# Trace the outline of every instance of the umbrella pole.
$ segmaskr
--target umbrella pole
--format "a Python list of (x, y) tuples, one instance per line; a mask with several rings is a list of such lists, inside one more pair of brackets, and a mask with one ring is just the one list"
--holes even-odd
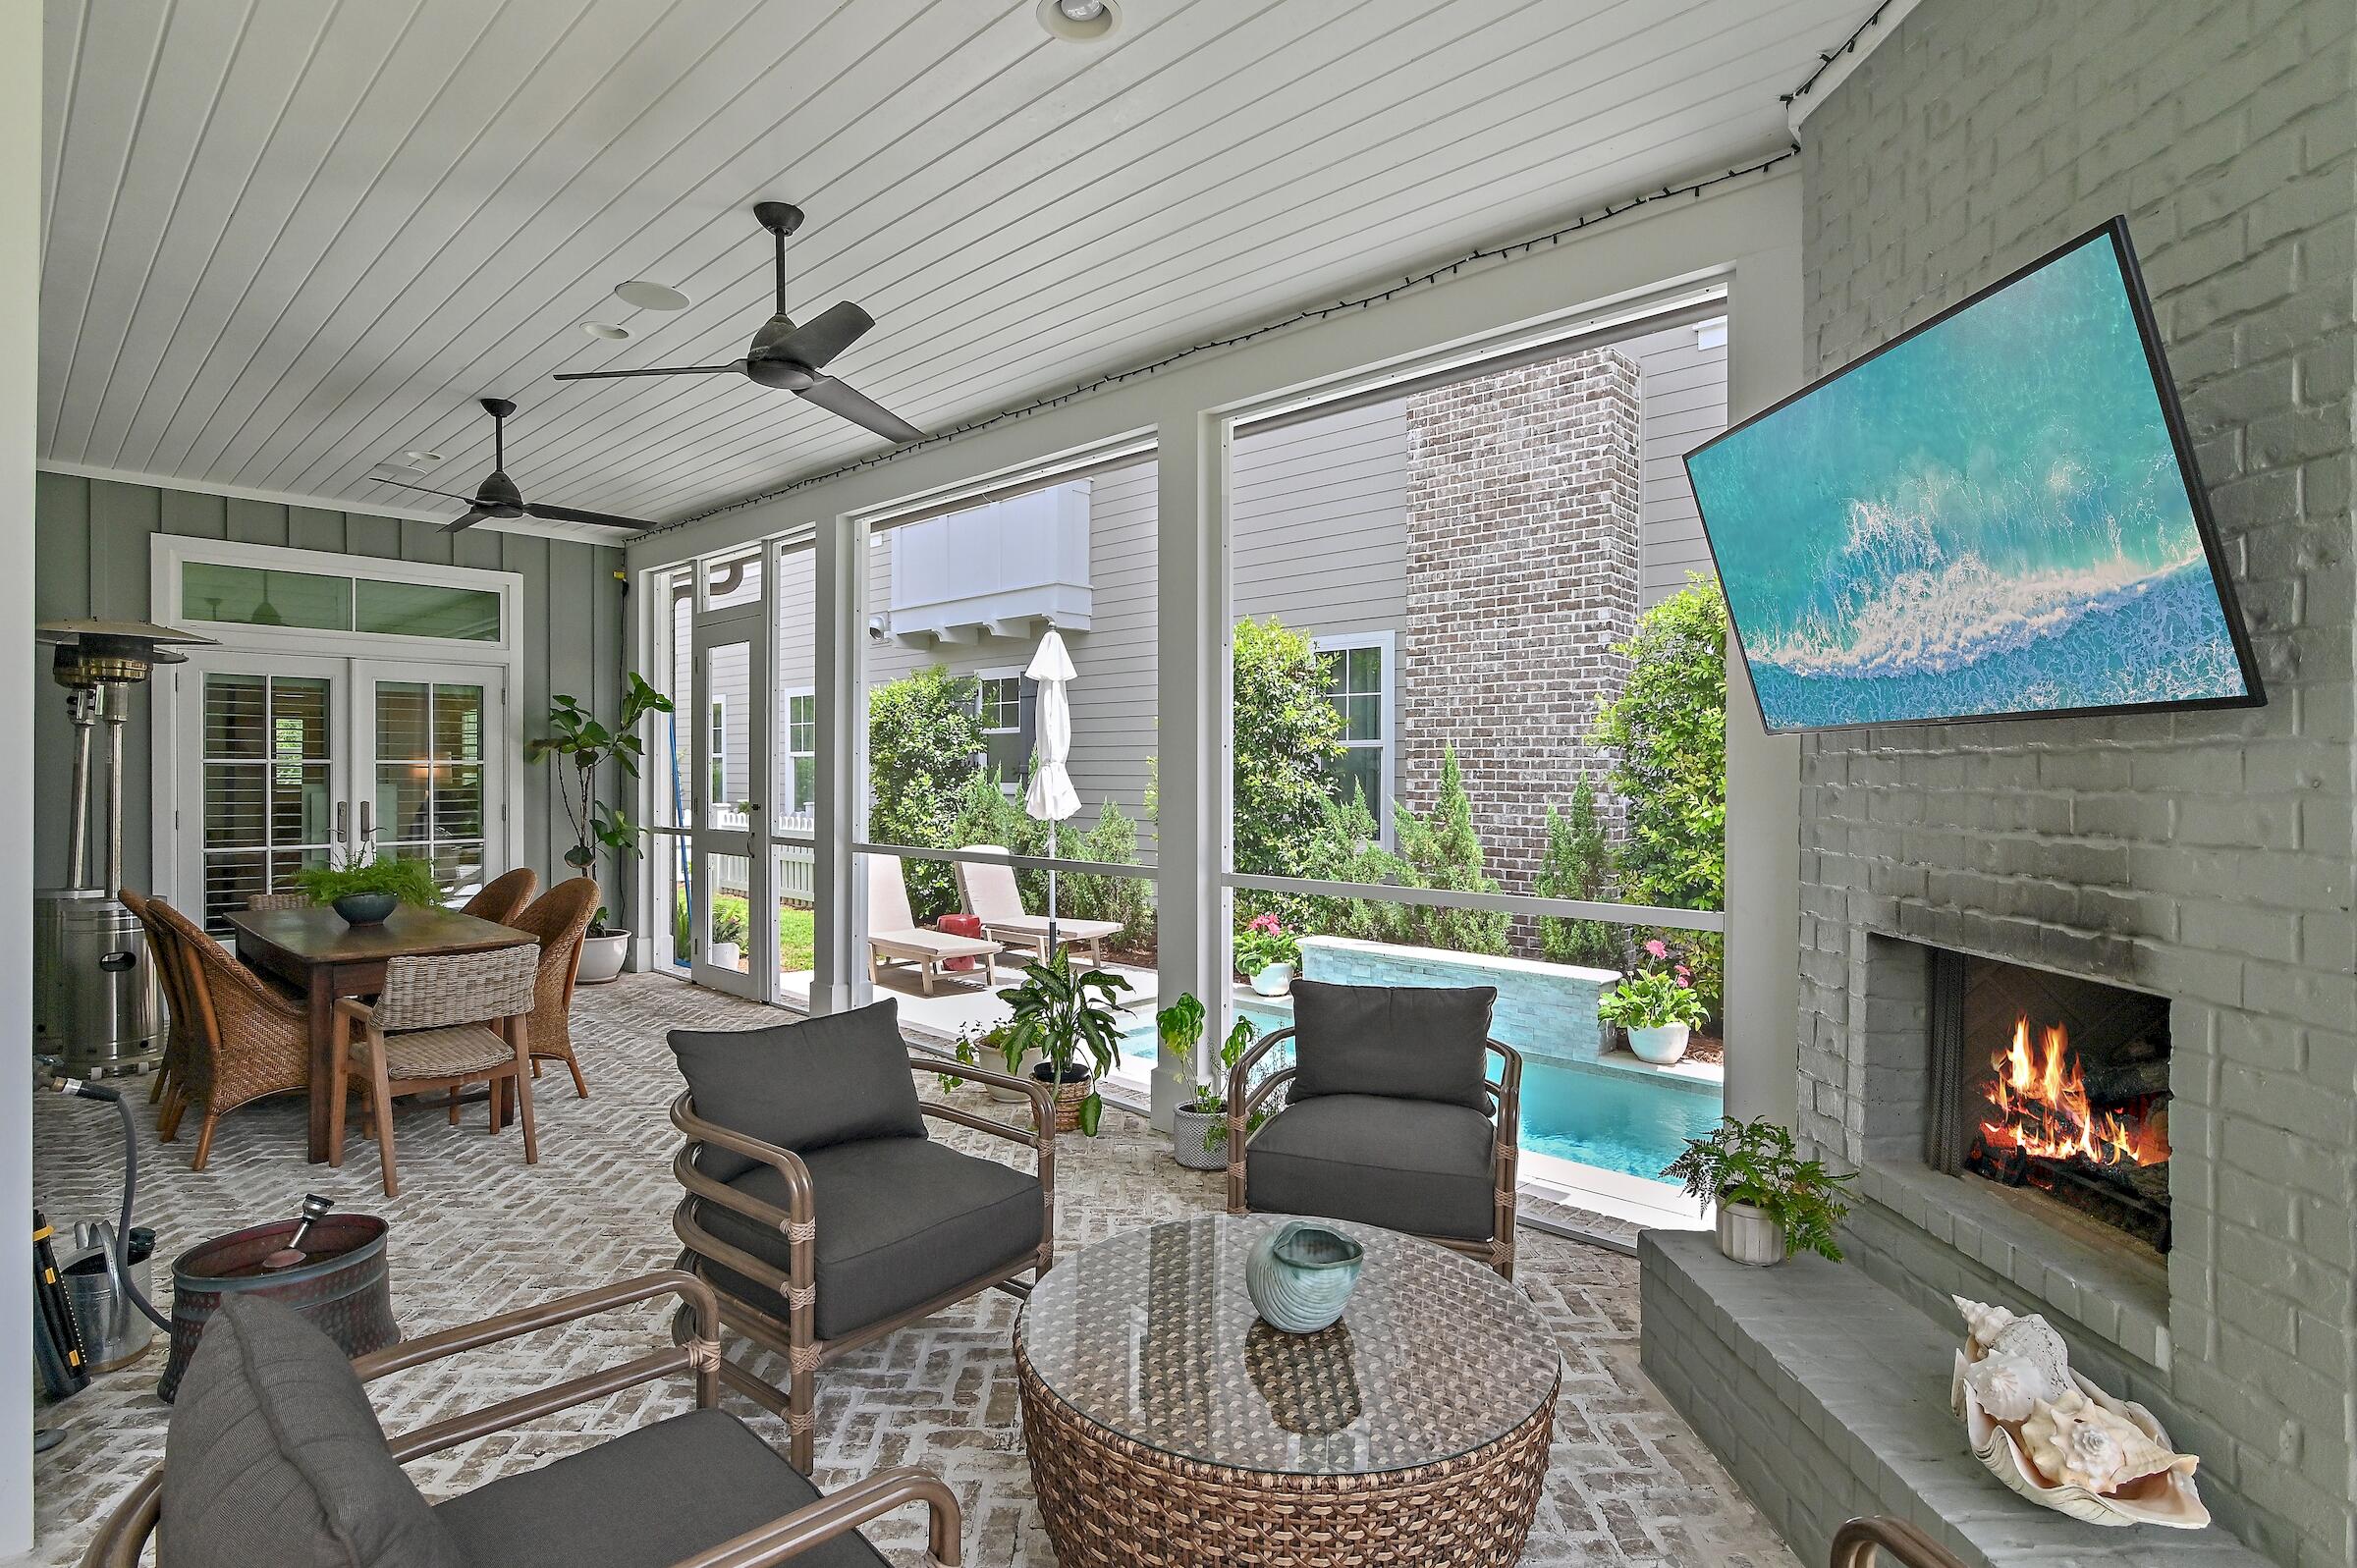
[[(1059, 875), (1052, 864), (1048, 876), (1048, 891), (1049, 896), (1047, 957), (1051, 962), (1059, 946), (1057, 907), (1058, 903), (1057, 884)], [(1049, 858), (1053, 861), (1057, 856), (1058, 831), (1056, 821), (1050, 820)]]

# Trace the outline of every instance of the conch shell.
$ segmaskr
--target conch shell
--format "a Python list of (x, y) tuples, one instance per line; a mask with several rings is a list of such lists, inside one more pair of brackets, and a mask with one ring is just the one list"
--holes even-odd
[(2056, 1393), (2035, 1365), (2021, 1358), (1992, 1354), (1967, 1366), (1960, 1375), (1982, 1407), (1994, 1420), (2014, 1422), (2026, 1419), (2041, 1402)]
[(2112, 1494), (2142, 1479), (2172, 1469), (2189, 1476), (2198, 1462), (2191, 1456), (2172, 1454), (2123, 1416), (2099, 1404), (2074, 1387), (2057, 1399), (2040, 1401), (2022, 1423), (2021, 1439), (2028, 1457), (2049, 1485), (2074, 1485), (2101, 1495)]
[(1985, 1353), (2003, 1329), (2018, 1321), (2017, 1316), (2004, 1307), (1977, 1302), (1960, 1296), (1952, 1296), (1952, 1300), (1963, 1317), (1975, 1350)]
[[(1987, 1342), (1983, 1359), (2002, 1361), (2017, 1367), (2022, 1381), (2033, 1399), (2055, 1400), (2072, 1391), (2074, 1385), (2068, 1363), (2068, 1347), (2060, 1335), (2043, 1317), (2032, 1315), (2011, 1320)], [(2001, 1416), (1998, 1419), (2022, 1419)]]

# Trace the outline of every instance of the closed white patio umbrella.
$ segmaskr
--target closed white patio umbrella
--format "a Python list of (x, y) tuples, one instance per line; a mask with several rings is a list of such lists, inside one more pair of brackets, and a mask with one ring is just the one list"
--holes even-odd
[[(1060, 633), (1051, 625), (1023, 674), (1036, 683), (1035, 716), (1036, 761), (1025, 790), (1025, 813), (1050, 826), (1049, 857), (1057, 855), (1057, 824), (1075, 815), (1081, 806), (1067, 770), (1072, 733), (1067, 685), (1076, 674)], [(1057, 951), (1057, 873), (1050, 868), (1048, 891), (1048, 955)]]

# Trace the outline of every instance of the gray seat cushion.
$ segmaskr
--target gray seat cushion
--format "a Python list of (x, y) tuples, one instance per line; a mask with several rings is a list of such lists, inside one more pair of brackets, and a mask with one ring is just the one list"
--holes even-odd
[[(818, 1490), (736, 1417), (716, 1409), (699, 1409), (631, 1432), (530, 1472), (496, 1480), (433, 1508), (472, 1568), (665, 1568), (818, 1500)], [(885, 1560), (854, 1532), (791, 1558), (794, 1568), (880, 1568)]]
[[(799, 1154), (838, 1144), (878, 1138), (922, 1137), (924, 1128), (905, 1045), (897, 1025), (897, 1001), (888, 999), (867, 1007), (741, 1032), (672, 1030), (667, 1039), (690, 1090), (696, 1114), (723, 1127)], [(729, 1151), (706, 1147), (698, 1167), (725, 1182), (754, 1167), (755, 1162)]]
[(372, 1407), (343, 1351), (326, 1335), (282, 1305), (249, 1295), (230, 1295), (210, 1321), (178, 1391), (168, 1430), (161, 1508), (163, 1568), (247, 1568), (265, 1560), (276, 1568), (466, 1568), (467, 1558), (392, 1456)]
[(1297, 1073), (1288, 1096), (1293, 1103), (1330, 1095), (1360, 1095), (1430, 1101), (1486, 1111), (1487, 1034), (1496, 995), (1495, 987), (1359, 986), (1301, 980), (1292, 985)]
[(1289, 1105), (1252, 1136), (1246, 1148), (1247, 1208), (1261, 1212), (1298, 1214), (1357, 1221), (1422, 1235), (1480, 1240), (1492, 1237), (1494, 1217), (1493, 1160), (1496, 1128), (1487, 1116), (1462, 1107), (1416, 1100), (1335, 1094)]
[[(822, 1148), (804, 1156), (812, 1182), (815, 1217), (816, 1337), (830, 1341), (924, 1303), (1035, 1251), (1041, 1239), (1042, 1196), (1036, 1176), (919, 1138), (895, 1138)], [(786, 1237), (707, 1201), (698, 1208), (702, 1223), (713, 1235), (786, 1270), (790, 1264)], [(731, 1181), (731, 1187), (783, 1209), (788, 1204), (784, 1180), (772, 1167), (760, 1166)], [(759, 1305), (766, 1297), (784, 1317), (784, 1306), (772, 1292), (731, 1271), (700, 1263), (726, 1289)]]

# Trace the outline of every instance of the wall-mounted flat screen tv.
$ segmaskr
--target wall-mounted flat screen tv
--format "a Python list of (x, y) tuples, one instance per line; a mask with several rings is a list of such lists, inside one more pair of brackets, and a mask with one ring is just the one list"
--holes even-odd
[(1767, 728), (1780, 732), (1872, 725), (2261, 704), (2264, 697), (2123, 220), (2114, 219), (1695, 450), (1685, 460), (1711, 550)]

